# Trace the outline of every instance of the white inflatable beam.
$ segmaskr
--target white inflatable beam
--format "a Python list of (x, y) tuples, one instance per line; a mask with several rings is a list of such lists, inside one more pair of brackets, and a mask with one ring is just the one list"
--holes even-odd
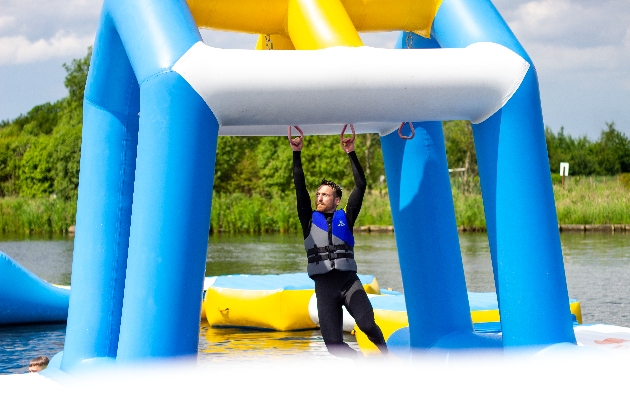
[(507, 48), (493, 43), (477, 43), (462, 49), (381, 49), (366, 47), (338, 47), (309, 51), (216, 49), (199, 42), (192, 47), (173, 67), (201, 96), (215, 115), (220, 125), (219, 135), (287, 135), (287, 125), (298, 125), (307, 134), (339, 134), (342, 124), (353, 123), (357, 132), (390, 133), (404, 121), (470, 120), (474, 123), (482, 122), (504, 106), (518, 88), (529, 68), (529, 63)]

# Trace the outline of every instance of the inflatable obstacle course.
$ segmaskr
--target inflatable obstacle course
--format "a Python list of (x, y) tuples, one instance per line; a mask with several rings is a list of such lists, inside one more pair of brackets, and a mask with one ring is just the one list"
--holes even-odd
[[(278, 0), (270, 1), (190, 0), (104, 0), (85, 92), (81, 165), (68, 326), (61, 368), (67, 372), (96, 360), (124, 362), (195, 355), (197, 350), (217, 135), (285, 135), (287, 126), (300, 126), (306, 135), (337, 133), (348, 123), (358, 131), (380, 134), (389, 195), (405, 293), (411, 348), (425, 349), (456, 345), (466, 348), (496, 347), (473, 329), (457, 233), (441, 123), (452, 118), (472, 121), (497, 295), (501, 310), (502, 347), (520, 347), (575, 343), (547, 157), (536, 71), (533, 63), (490, 0)], [(258, 51), (219, 50), (203, 44), (199, 27), (259, 34)], [(363, 46), (359, 31), (402, 31), (394, 51)]]

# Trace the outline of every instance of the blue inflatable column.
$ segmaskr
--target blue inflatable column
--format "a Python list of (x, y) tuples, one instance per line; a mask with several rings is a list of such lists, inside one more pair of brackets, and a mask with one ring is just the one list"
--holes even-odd
[[(202, 100), (180, 76), (171, 71), (172, 65), (201, 38), (186, 2), (179, 0), (105, 0), (86, 93), (83, 140), (72, 294), (62, 369), (67, 370), (87, 359), (116, 357), (125, 360), (155, 356), (187, 355), (196, 352), (201, 297), (218, 126), (216, 119)], [(138, 112), (142, 112), (140, 134), (138, 138)], [(142, 150), (136, 167), (136, 150)]]
[[(389, 194), (409, 321), (410, 341), (411, 348), (452, 347), (442, 339), (454, 333), (473, 333), (472, 325), (456, 224), (441, 122), (414, 123), (415, 137), (408, 141), (401, 139), (396, 131), (382, 138), (381, 142), (383, 151)], [(413, 48), (433, 48), (438, 47), (433, 41), (413, 36)], [(406, 40), (402, 35), (398, 42), (399, 49)], [(406, 134), (410, 134), (409, 126), (405, 124)]]
[(127, 257), (138, 130), (139, 88), (133, 71), (118, 34), (107, 15), (103, 12), (94, 48), (85, 93), (77, 214), (72, 273), (72, 286), (64, 351), (61, 368), (67, 371), (87, 359), (115, 357), (118, 342)]
[(138, 130), (139, 91), (138, 84), (120, 39), (109, 18), (103, 12), (94, 48), (85, 93), (83, 117), (83, 140), (81, 146), (81, 166), (72, 270), (72, 288), (63, 358), (61, 368), (67, 370), (87, 359), (116, 356), (126, 269)]
[(489, 239), (502, 322), (504, 346), (546, 345), (564, 342), (575, 342), (571, 317), (546, 146), (536, 71), (530, 59), (497, 11), (489, 0), (444, 0), (434, 21), (433, 34), (442, 47), (465, 47), (476, 42), (493, 42), (505, 46), (520, 55), (532, 65), (518, 90), (501, 111), (482, 123), (473, 126)]
[(106, 4), (115, 21), (140, 85), (141, 113), (126, 280), (117, 361), (130, 361), (149, 358), (194, 355), (197, 351), (202, 291), (205, 268), (218, 124), (214, 116), (200, 96), (171, 68), (201, 37), (187, 4), (181, 0), (107, 0)]
[(384, 136), (381, 141), (386, 171), (389, 194), (409, 322), (410, 344), (412, 348), (429, 348), (440, 345), (439, 341), (452, 333), (472, 332), (472, 325), (452, 199), (441, 122), (414, 123), (415, 137), (408, 141), (400, 139), (397, 132)]
[(203, 282), (205, 270), (218, 124), (214, 116), (202, 99), (181, 76), (172, 71), (163, 73), (144, 82), (141, 87), (141, 115), (135, 188), (126, 285), (118, 357), (118, 361), (130, 361), (138, 359), (196, 355), (197, 351)]

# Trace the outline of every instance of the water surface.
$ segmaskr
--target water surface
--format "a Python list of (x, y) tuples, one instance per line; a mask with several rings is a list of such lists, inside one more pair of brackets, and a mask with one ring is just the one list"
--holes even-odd
[[(581, 301), (584, 323), (603, 323), (630, 327), (630, 234), (584, 233), (567, 233), (561, 235), (569, 295)], [(206, 275), (237, 274), (274, 274), (306, 271), (303, 243), (299, 235), (268, 234), (259, 236), (245, 235), (213, 235), (209, 240), (206, 268)], [(319, 331), (277, 332), (231, 329), (214, 329), (203, 323), (200, 330), (200, 358), (214, 362), (255, 357), (273, 357), (307, 354), (311, 357), (328, 357)], [(73, 238), (65, 236), (6, 236), (0, 236), (0, 249), (28, 269), (49, 282), (59, 284), (70, 284), (72, 262)], [(66, 326), (60, 323), (46, 325), (0, 327), (0, 373), (12, 373), (25, 372), (31, 358), (41, 354), (51, 357), (62, 349)], [(375, 275), (382, 287), (403, 291), (394, 235), (390, 233), (362, 233), (356, 235), (356, 257), (360, 273)], [(468, 291), (476, 292), (495, 291), (487, 235), (478, 233), (459, 234)], [(347, 335), (346, 339), (356, 348), (354, 337)]]

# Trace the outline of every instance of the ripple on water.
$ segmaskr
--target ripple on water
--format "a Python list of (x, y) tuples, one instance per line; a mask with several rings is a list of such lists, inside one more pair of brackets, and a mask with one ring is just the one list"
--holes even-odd
[[(270, 360), (281, 358), (319, 359), (333, 357), (327, 351), (319, 330), (287, 331), (285, 332), (235, 328), (212, 328), (204, 320), (200, 327), (198, 361), (216, 363)], [(0, 328), (0, 374), (24, 373), (28, 372), (28, 365), (31, 359), (37, 356), (44, 355), (51, 358), (63, 349), (65, 337), (65, 324), (45, 324), (43, 325), (32, 325), (8, 326)], [(354, 336), (346, 333), (343, 337), (351, 347), (358, 351), (358, 345)]]
[(0, 327), (0, 374), (15, 373), (24, 373), (28, 372), (28, 366), (31, 359), (38, 356), (44, 355), (50, 358), (63, 349), (66, 325), (62, 324), (51, 324), (29, 325), (7, 326)]
[[(584, 323), (601, 323), (630, 327), (630, 234), (562, 234), (561, 237), (569, 295), (581, 301)], [(245, 236), (211, 235), (208, 248), (207, 275), (243, 273), (260, 274), (304, 271), (303, 247), (299, 235), (274, 235)], [(203, 323), (199, 338), (199, 359), (214, 362), (282, 357), (329, 357), (319, 331), (280, 332), (233, 329), (214, 329)], [(0, 249), (31, 271), (52, 283), (69, 283), (72, 263), (73, 238), (63, 237), (12, 237), (0, 235)], [(62, 349), (65, 336), (65, 324), (50, 324), (34, 326), (0, 327), (0, 373), (26, 373), (31, 358), (41, 355), (51, 357)], [(402, 291), (402, 282), (393, 234), (364, 234), (357, 237), (357, 258), (361, 272), (375, 275), (382, 286)], [(459, 234), (468, 291), (485, 292), (495, 290), (486, 234), (467, 234)], [(357, 348), (352, 336), (346, 334), (346, 339), (352, 347)]]
[[(229, 362), (294, 357), (304, 359), (318, 359), (324, 357), (332, 357), (327, 351), (319, 330), (285, 331), (286, 332), (265, 330), (234, 328), (211, 328), (205, 320), (201, 326), (200, 332), (198, 360), (206, 362), (214, 362), (218, 363)], [(359, 349), (354, 336), (346, 333), (343, 338), (355, 350)]]

